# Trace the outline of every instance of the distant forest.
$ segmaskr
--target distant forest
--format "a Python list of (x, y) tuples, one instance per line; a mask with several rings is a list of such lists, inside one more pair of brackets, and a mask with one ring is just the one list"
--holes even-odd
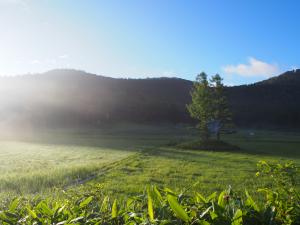
[[(13, 77), (0, 77), (0, 121), (2, 125), (25, 127), (29, 126), (40, 127), (56, 127), (91, 126), (95, 127), (107, 124), (121, 122), (152, 123), (193, 123), (186, 110), (186, 106), (191, 100), (190, 93), (193, 83), (187, 80), (175, 78), (127, 79), (117, 79), (105, 77), (74, 70), (54, 70), (46, 73)], [(233, 120), (237, 126), (258, 127), (287, 127), (300, 128), (300, 70), (287, 72), (277, 77), (253, 84), (225, 88), (233, 114)]]

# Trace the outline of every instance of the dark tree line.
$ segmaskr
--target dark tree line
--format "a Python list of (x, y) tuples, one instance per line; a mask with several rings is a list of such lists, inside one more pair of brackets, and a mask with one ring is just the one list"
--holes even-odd
[(285, 127), (300, 128), (300, 70), (287, 72), (277, 77), (250, 85), (245, 85), (227, 88), (226, 90), (233, 113), (233, 120), (240, 126), (273, 127)]
[[(123, 121), (142, 123), (191, 123), (196, 122), (189, 117), (186, 107), (191, 101), (190, 92), (193, 86), (193, 82), (181, 79), (173, 78), (141, 79), (114, 79), (95, 75), (73, 70), (57, 70), (42, 74), (13, 77), (0, 77), (0, 124), (10, 124), (52, 127), (61, 126), (100, 126), (107, 123), (115, 123)], [(288, 72), (276, 78), (251, 85), (245, 85), (234, 87), (225, 87), (224, 91), (228, 99), (229, 105), (232, 111), (232, 117), (235, 124), (239, 126), (275, 126), (300, 127), (300, 70)]]

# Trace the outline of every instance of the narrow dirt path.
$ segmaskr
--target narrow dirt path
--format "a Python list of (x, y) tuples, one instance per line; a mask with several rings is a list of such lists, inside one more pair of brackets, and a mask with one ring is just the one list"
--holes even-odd
[(115, 161), (111, 163), (104, 165), (101, 169), (94, 171), (94, 173), (87, 177), (80, 179), (74, 180), (74, 182), (64, 186), (63, 189), (66, 190), (78, 185), (84, 184), (100, 176), (105, 176), (110, 170), (115, 168), (115, 167), (123, 164), (124, 163), (134, 159), (138, 158), (139, 155), (142, 154), (142, 151), (139, 151), (139, 152), (124, 158), (120, 160)]

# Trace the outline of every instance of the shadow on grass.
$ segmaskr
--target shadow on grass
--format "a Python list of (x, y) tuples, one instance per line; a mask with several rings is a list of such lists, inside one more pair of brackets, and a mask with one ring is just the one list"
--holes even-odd
[(193, 141), (189, 141), (176, 144), (175, 147), (180, 149), (195, 150), (201, 150), (220, 151), (239, 151), (241, 150), (240, 147), (231, 144), (224, 141), (211, 139), (209, 140), (203, 141), (199, 140)]
[[(223, 149), (222, 146), (217, 146), (217, 148), (212, 148), (209, 146), (205, 147), (205, 146), (198, 145), (199, 141), (192, 141), (180, 143), (175, 141), (169, 143), (163, 147), (161, 151), (155, 150), (154, 154), (164, 155), (166, 152), (166, 157), (175, 157), (179, 159), (185, 156), (189, 156), (193, 159), (195, 157), (199, 157), (199, 154), (204, 152), (213, 153), (213, 152), (220, 153), (241, 154), (265, 157), (280, 157), (284, 158), (288, 160), (296, 160), (300, 159), (300, 143), (294, 140), (282, 142), (277, 143), (276, 141), (261, 142), (257, 142), (253, 141), (249, 142), (245, 140), (239, 140), (235, 141), (222, 142), (226, 144)], [(178, 157), (174, 156), (177, 154), (181, 155)]]
[[(198, 135), (188, 129), (162, 128), (158, 127), (149, 129), (147, 127), (137, 128), (127, 131), (127, 126), (126, 129), (120, 130), (111, 129), (109, 130), (103, 130), (65, 131), (56, 131), (35, 133), (33, 136), (11, 141), (20, 141), (30, 143), (35, 143), (49, 145), (60, 145), (77, 146), (99, 148), (105, 148), (112, 151), (116, 150), (120, 151), (137, 152), (141, 151), (145, 152), (162, 147), (170, 147), (175, 152), (179, 149), (183, 150), (204, 151), (206, 150), (211, 152), (210, 148), (215, 152), (242, 153), (266, 156), (275, 156), (300, 159), (300, 135), (294, 136), (296, 135), (290, 136), (285, 133), (278, 133), (278, 136), (274, 137), (268, 134), (258, 135), (255, 137), (250, 137), (243, 135), (240, 133), (232, 135), (223, 136), (227, 146), (224, 149), (218, 148), (213, 149), (209, 147), (201, 146), (197, 146), (179, 145), (187, 141), (192, 143)], [(156, 151), (153, 151), (157, 154), (160, 154)], [(241, 148), (236, 148), (237, 146)]]

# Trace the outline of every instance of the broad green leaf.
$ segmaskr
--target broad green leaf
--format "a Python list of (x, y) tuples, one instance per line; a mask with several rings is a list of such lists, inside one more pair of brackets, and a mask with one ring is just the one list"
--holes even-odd
[(200, 202), (207, 203), (207, 201), (205, 197), (200, 194), (201, 193), (196, 192), (196, 196), (197, 202)]
[(163, 200), (163, 199), (160, 192), (159, 191), (155, 185), (153, 188), (154, 193), (156, 194), (156, 197), (162, 204)]
[(149, 189), (148, 190), (148, 214), (151, 221), (155, 220), (154, 219), (154, 215), (153, 204)]
[(210, 210), (210, 215), (212, 220), (216, 219), (218, 216), (215, 212), (211, 211)]
[(243, 215), (242, 210), (238, 209), (235, 213), (233, 218), (232, 221), (231, 225), (242, 225), (243, 223), (242, 217)]
[(218, 199), (218, 205), (223, 208), (224, 208), (226, 204), (225, 200), (226, 192), (224, 191), (222, 191), (219, 196)]
[(176, 198), (175, 197), (171, 195), (167, 195), (167, 199), (171, 208), (174, 212), (176, 216), (186, 222), (190, 221), (189, 220), (189, 217), (185, 210), (182, 207), (178, 202)]
[(37, 216), (35, 212), (29, 208), (27, 208), (28, 213), (35, 219), (36, 217), (37, 219)]
[(56, 214), (60, 214), (64, 209), (66, 206), (67, 205), (63, 205), (63, 206), (57, 209)]
[(108, 211), (109, 197), (107, 196), (106, 195), (102, 202), (100, 210), (100, 212), (103, 212)]
[(17, 207), (19, 203), (19, 199), (18, 198), (14, 199), (10, 204), (9, 207), (9, 211), (14, 212)]
[(126, 202), (126, 206), (128, 209), (132, 209), (132, 207), (134, 204), (134, 200), (132, 198), (128, 198)]
[(211, 202), (210, 201), (215, 199), (217, 195), (217, 192), (215, 192), (213, 193), (206, 198), (207, 202)]
[(41, 212), (46, 215), (51, 216), (53, 215), (53, 212), (52, 211), (47, 205), (44, 201), (41, 201), (37, 206), (36, 208)]
[(79, 207), (82, 208), (86, 207), (93, 199), (93, 196), (91, 196), (85, 199), (85, 200), (80, 203)]
[(117, 203), (117, 199), (115, 199), (112, 206), (112, 211), (111, 216), (112, 218), (116, 218), (118, 214)]
[(245, 201), (245, 205), (252, 208), (256, 211), (259, 211), (259, 209), (257, 205), (249, 194), (248, 191), (245, 191), (246, 197), (247, 195), (247, 200)]
[(168, 193), (166, 194), (171, 194), (175, 196), (176, 195), (175, 192), (168, 188), (164, 188), (164, 191)]
[(7, 215), (6, 217), (5, 212), (1, 211), (0, 212), (0, 220), (4, 220), (7, 219)]

